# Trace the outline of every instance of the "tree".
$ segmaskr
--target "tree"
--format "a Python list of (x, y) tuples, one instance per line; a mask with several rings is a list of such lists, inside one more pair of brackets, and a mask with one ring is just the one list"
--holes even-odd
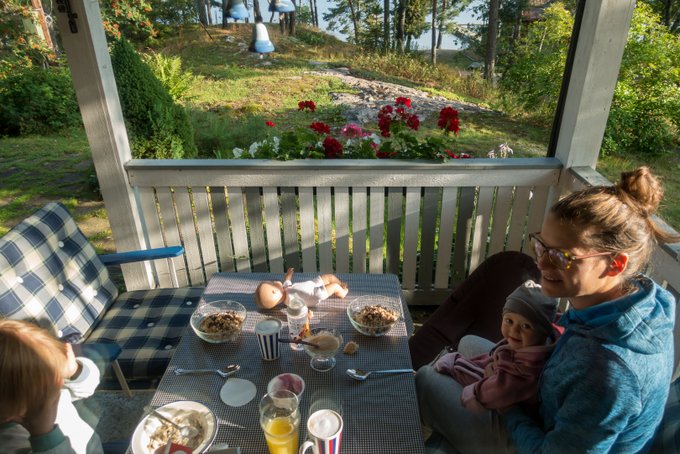
[(404, 29), (406, 40), (406, 49), (410, 50), (412, 39), (418, 39), (429, 27), (426, 18), (428, 7), (429, 9), (430, 0), (410, 0), (406, 5)]
[(501, 82), (501, 86), (514, 94), (517, 101), (524, 109), (532, 111), (547, 122), (553, 116), (560, 90), (574, 19), (570, 11), (566, 9), (564, 4), (557, 2), (545, 9), (542, 19), (530, 25), (525, 35), (520, 37), (510, 59), (513, 63), (505, 69)]
[(672, 149), (674, 142), (677, 143), (680, 129), (680, 42), (677, 35), (671, 33), (660, 16), (648, 5), (641, 3), (635, 9), (621, 66), (607, 125), (603, 147), (605, 151), (630, 151), (652, 153), (659, 153)]
[(497, 40), (498, 20), (500, 0), (490, 0), (489, 3), (488, 28), (487, 35), (487, 44), (485, 56), (484, 77), (489, 82), (493, 82), (493, 78), (495, 70), (496, 50), (497, 52), (496, 44)]
[(645, 0), (645, 3), (649, 4), (653, 12), (660, 16), (662, 24), (668, 28), (670, 32), (677, 34), (680, 33), (680, 0)]

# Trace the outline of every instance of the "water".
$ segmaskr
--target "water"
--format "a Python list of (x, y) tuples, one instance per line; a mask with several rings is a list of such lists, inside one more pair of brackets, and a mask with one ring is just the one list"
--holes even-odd
[[(317, 0), (317, 6), (319, 10), (319, 14), (320, 28), (343, 40), (346, 40), (346, 36), (336, 31), (327, 31), (327, 22), (323, 20), (323, 15), (329, 11), (331, 5), (336, 4), (331, 0)], [(480, 21), (472, 10), (472, 9), (483, 0), (476, 0), (455, 19), (457, 23), (464, 24), (478, 24)], [(431, 49), (432, 35), (431, 29), (422, 35), (414, 43), (413, 47), (422, 50), (427, 50)], [(445, 34), (442, 41), (441, 50), (461, 49), (461, 43), (455, 36), (451, 35)], [(259, 0), (261, 10), (266, 22), (272, 14), (267, 11), (267, 2), (263, 0)], [(221, 23), (222, 17), (222, 12), (220, 8), (212, 8), (213, 19), (214, 23)], [(296, 4), (309, 5), (309, 0), (297, 0)], [(427, 15), (426, 21), (429, 25), (431, 21), (431, 15)], [(278, 15), (275, 15), (274, 21), (278, 22)]]

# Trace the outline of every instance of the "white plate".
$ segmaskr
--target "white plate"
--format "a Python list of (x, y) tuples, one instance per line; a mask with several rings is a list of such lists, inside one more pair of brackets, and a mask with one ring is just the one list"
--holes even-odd
[[(192, 401), (176, 401), (158, 408), (157, 410), (163, 415), (171, 419), (176, 416), (184, 415), (190, 413), (197, 413), (205, 428), (203, 440), (198, 447), (193, 450), (194, 453), (200, 453), (206, 451), (213, 442), (217, 432), (217, 424), (216, 417), (208, 407), (198, 402)], [(148, 448), (150, 437), (158, 427), (162, 424), (159, 419), (151, 415), (146, 415), (140, 422), (134, 432), (131, 443), (132, 452), (135, 454), (154, 454)]]

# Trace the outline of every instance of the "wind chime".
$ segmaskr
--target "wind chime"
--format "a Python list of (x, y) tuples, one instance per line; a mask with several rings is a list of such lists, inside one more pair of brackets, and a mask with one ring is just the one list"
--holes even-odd
[(259, 53), (261, 59), (265, 53), (269, 53), (275, 50), (273, 43), (270, 41), (267, 29), (260, 15), (255, 18), (255, 23), (253, 27), (252, 39), (249, 47), (249, 51)]
[[(261, 59), (265, 53), (269, 53), (275, 50), (273, 43), (270, 41), (267, 29), (263, 21), (262, 17), (258, 15), (255, 19), (251, 42), (249, 48), (250, 52), (255, 52), (260, 54)], [(290, 13), (295, 11), (295, 7), (291, 0), (273, 0), (269, 5), (269, 12), (277, 12), (280, 14)], [(231, 0), (234, 1), (239, 1), (242, 5), (242, 0)]]
[(227, 4), (227, 16), (235, 20), (244, 20), (248, 18), (249, 14), (247, 9), (244, 4), (244, 0), (229, 0)]

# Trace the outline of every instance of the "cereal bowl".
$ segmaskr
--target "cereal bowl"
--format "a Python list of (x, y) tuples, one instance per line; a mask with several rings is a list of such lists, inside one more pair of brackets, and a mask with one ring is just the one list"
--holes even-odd
[(199, 305), (192, 315), (190, 321), (190, 325), (198, 337), (209, 343), (221, 343), (235, 340), (238, 336), (244, 326), (247, 314), (245, 307), (236, 301), (226, 300), (219, 300)]
[[(153, 415), (147, 415), (141, 420), (133, 434), (131, 444), (133, 454), (153, 454), (155, 450), (171, 441), (192, 448), (194, 453), (201, 453), (207, 451), (212, 444), (217, 433), (217, 421), (215, 416), (209, 408), (199, 402), (191, 401), (176, 401), (156, 409), (160, 414), (181, 425), (190, 425), (198, 430), (198, 434), (192, 439), (182, 439), (175, 430), (170, 429), (171, 426)], [(174, 439), (171, 437), (180, 437)]]
[(267, 389), (267, 393), (272, 393), (282, 389), (290, 391), (296, 394), (299, 400), (300, 399), (305, 389), (305, 382), (303, 378), (296, 374), (292, 373), (282, 373), (271, 379), (268, 384)]
[(376, 295), (366, 295), (354, 299), (347, 307), (347, 315), (353, 327), (362, 334), (372, 337), (378, 337), (383, 336), (389, 332), (396, 323), (402, 318), (401, 311), (401, 305), (384, 296)]

